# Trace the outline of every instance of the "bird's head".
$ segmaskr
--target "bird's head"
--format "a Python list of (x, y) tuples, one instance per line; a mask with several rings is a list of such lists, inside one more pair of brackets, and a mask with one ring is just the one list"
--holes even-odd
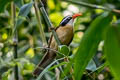
[(75, 18), (78, 18), (76, 17), (83, 15), (81, 13), (77, 13), (75, 14), (71, 15), (73, 16), (69, 15), (63, 18), (61, 22), (60, 21), (60, 26), (70, 25), (73, 26), (73, 22)]

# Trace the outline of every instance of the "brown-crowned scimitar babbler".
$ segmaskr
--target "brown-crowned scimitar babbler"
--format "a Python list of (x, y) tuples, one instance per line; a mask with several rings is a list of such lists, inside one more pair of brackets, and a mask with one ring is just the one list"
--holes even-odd
[[(73, 34), (74, 36), (73, 31), (73, 23), (75, 18), (82, 15), (81, 13), (77, 13), (71, 16), (72, 15), (69, 15), (67, 16), (63, 18), (63, 19), (59, 25), (59, 27), (55, 30), (62, 45), (69, 45), (71, 42), (73, 38)], [(43, 69), (44, 71), (44, 67), (45, 68), (51, 63), (52, 63), (56, 56), (56, 52), (52, 50), (48, 50), (45, 55), (44, 55), (42, 59), (36, 68), (33, 73), (34, 76), (38, 76), (42, 71)], [(51, 38), (49, 39), (51, 39), (49, 43), (49, 48), (56, 50), (58, 49), (58, 46), (53, 36), (51, 36)]]

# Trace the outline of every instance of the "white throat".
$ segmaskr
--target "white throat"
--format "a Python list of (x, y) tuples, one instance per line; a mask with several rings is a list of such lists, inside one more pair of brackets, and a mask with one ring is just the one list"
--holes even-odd
[(73, 26), (73, 21), (75, 20), (71, 19), (67, 24), (68, 25)]

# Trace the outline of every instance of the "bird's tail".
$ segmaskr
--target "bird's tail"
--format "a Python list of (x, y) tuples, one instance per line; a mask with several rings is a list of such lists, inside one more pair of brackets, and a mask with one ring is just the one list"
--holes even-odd
[(53, 51), (50, 51), (46, 52), (46, 54), (44, 56), (41, 61), (36, 68), (33, 73), (34, 76), (38, 76), (44, 69), (45, 68), (53, 61), (56, 55), (57, 54)]

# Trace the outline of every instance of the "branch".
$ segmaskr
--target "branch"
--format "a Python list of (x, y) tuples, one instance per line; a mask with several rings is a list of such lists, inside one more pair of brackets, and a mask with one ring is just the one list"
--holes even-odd
[(107, 8), (103, 6), (96, 5), (83, 2), (79, 1), (69, 0), (61, 0), (67, 2), (68, 2), (79, 5), (90, 8), (96, 9), (100, 9), (108, 11), (112, 11), (112, 12), (120, 14), (120, 10)]
[[(18, 43), (18, 36), (17, 38), (18, 34), (17, 36), (17, 30), (15, 30), (15, 33), (13, 39), (14, 53), (14, 59), (17, 59), (18, 57), (17, 49)], [(12, 2), (11, 5), (11, 11), (12, 13), (11, 17), (12, 15), (12, 19), (13, 31), (16, 26), (16, 19), (15, 21), (16, 17), (16, 8), (14, 2)], [(14, 74), (15, 80), (19, 80), (18, 67), (18, 65), (15, 65), (14, 70)]]
[(46, 47), (37, 47), (33, 49), (43, 49), (56, 52), (57, 53), (64, 56), (65, 58), (65, 55), (54, 49), (53, 49)]
[(39, 9), (37, 3), (37, 2), (38, 1), (34, 0), (35, 3), (34, 4), (35, 12), (37, 20), (39, 25), (37, 26), (39, 26), (40, 34), (43, 44), (43, 46), (47, 46), (47, 41), (45, 37), (45, 34), (43, 30), (42, 23), (40, 18), (40, 14)]

